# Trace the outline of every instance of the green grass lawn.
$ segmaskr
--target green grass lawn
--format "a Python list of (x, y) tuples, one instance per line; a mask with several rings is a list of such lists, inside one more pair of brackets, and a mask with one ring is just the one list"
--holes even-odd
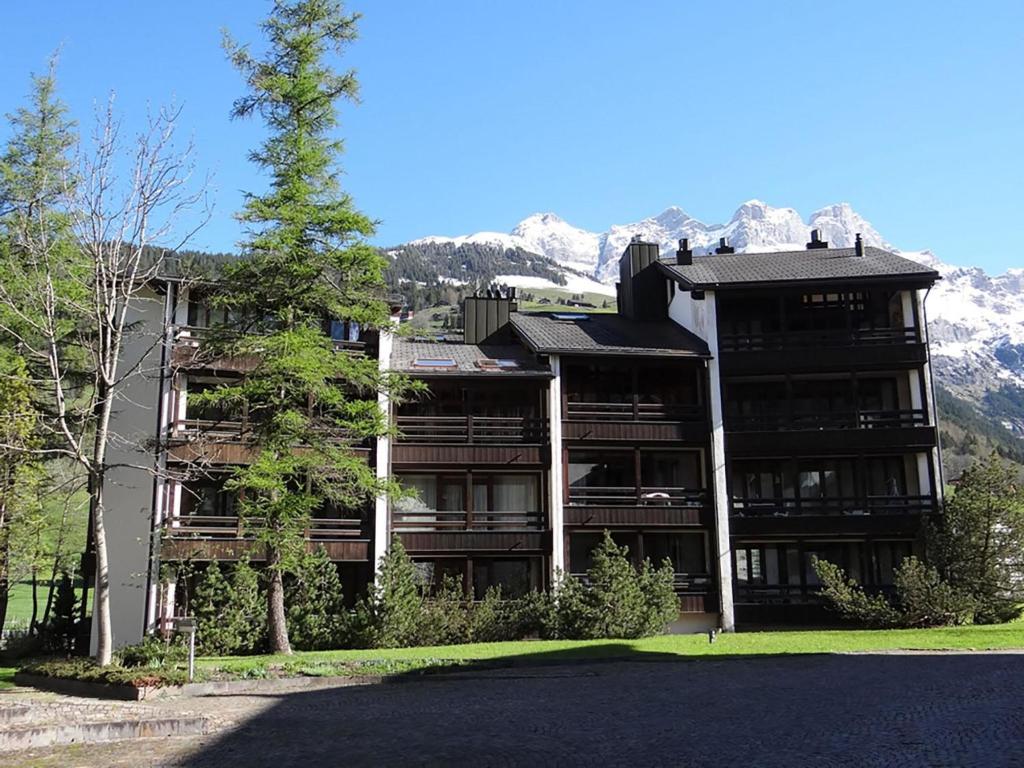
[[(6, 621), (6, 628), (12, 628), (27, 627), (32, 615), (32, 595), (31, 584), (27, 582), (20, 582), (13, 585), (10, 590)], [(45, 608), (49, 581), (40, 581), (37, 590), (38, 615), (41, 621)], [(80, 602), (82, 590), (80, 582), (76, 587), (76, 594)]]
[(13, 679), (18, 667), (0, 666), (0, 690), (14, 687)]
[(673, 660), (736, 656), (861, 652), (896, 650), (979, 650), (1024, 649), (1024, 620), (1005, 625), (960, 627), (917, 630), (826, 630), (749, 632), (720, 635), (712, 645), (705, 635), (666, 635), (638, 640), (564, 641), (523, 641), (399, 649), (298, 652), (291, 657), (270, 655), (243, 657), (201, 658), (198, 663), (200, 670), (213, 674), (256, 676), (277, 665), (290, 674), (316, 673), (319, 667), (328, 673), (360, 671), (410, 671), (433, 667), (484, 662), (526, 665), (590, 659)]

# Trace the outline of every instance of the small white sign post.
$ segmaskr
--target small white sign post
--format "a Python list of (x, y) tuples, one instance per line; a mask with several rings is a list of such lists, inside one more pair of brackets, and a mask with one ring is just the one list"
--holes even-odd
[(188, 635), (188, 643), (189, 647), (188, 658), (188, 681), (192, 683), (194, 679), (195, 661), (195, 647), (196, 623), (195, 619), (190, 617), (182, 617), (175, 620), (175, 628), (177, 631)]

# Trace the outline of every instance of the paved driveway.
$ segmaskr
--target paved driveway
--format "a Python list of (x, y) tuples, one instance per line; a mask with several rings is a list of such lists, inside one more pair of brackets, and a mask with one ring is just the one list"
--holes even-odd
[(265, 698), (248, 696), (188, 701), (188, 709), (204, 708), (237, 725), (200, 741), (165, 740), (24, 754), (25, 765), (100, 766), (174, 765), (191, 766), (520, 766), (674, 765), (685, 766), (1024, 766), (1024, 654), (987, 653), (780, 657), (642, 663), (636, 662), (498, 672), (389, 685), (319, 690)]

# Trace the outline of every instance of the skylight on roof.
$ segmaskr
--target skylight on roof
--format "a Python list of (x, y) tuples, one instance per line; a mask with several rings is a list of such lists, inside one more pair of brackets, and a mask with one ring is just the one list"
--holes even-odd
[(552, 313), (552, 318), (556, 320), (565, 321), (581, 321), (588, 320), (589, 318), (588, 314), (578, 313)]
[(477, 366), (482, 370), (507, 370), (516, 369), (520, 367), (519, 361), (512, 359), (485, 359), (477, 361)]
[(414, 367), (431, 368), (453, 368), (456, 364), (454, 359), (450, 358), (416, 358), (413, 363)]

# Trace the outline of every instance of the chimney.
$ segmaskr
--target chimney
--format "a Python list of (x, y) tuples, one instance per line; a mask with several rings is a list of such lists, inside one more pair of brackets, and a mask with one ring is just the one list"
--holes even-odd
[(466, 344), (475, 344), (503, 342), (508, 340), (508, 325), (511, 313), (517, 311), (516, 290), (510, 287), (504, 293), (496, 286), (492, 286), (474, 296), (467, 296), (464, 300), (464, 336)]
[(810, 234), (811, 239), (810, 242), (806, 243), (806, 247), (808, 250), (821, 249), (827, 249), (829, 245), (828, 241), (824, 241), (820, 239), (820, 233), (818, 229), (813, 229)]
[(693, 251), (689, 247), (688, 238), (681, 238), (678, 242), (678, 249), (676, 252), (676, 265), (692, 265), (693, 261)]
[(735, 249), (727, 244), (727, 239), (723, 236), (719, 241), (719, 246), (715, 250), (715, 254), (721, 255), (726, 254), (731, 254), (735, 253)]
[(856, 233), (854, 246), (855, 252), (855, 257), (864, 257), (864, 248), (861, 233)]
[(633, 238), (620, 258), (620, 277), (617, 294), (619, 315), (633, 319), (653, 319), (667, 316), (667, 300), (665, 286), (665, 278), (656, 267), (660, 259), (659, 244), (646, 242), (639, 238)]

